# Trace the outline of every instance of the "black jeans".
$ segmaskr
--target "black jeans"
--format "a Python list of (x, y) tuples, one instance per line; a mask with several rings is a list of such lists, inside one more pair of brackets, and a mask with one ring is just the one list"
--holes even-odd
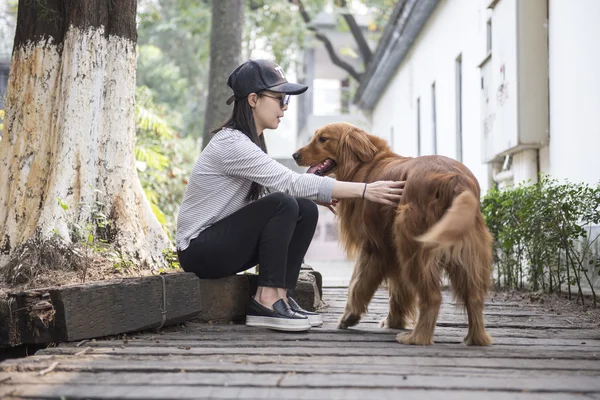
[(294, 197), (278, 192), (263, 197), (223, 219), (201, 232), (199, 236), (192, 240), (188, 248), (178, 253), (180, 263), (185, 272), (192, 272), (201, 278), (219, 278), (235, 274), (259, 264), (259, 273), (258, 282), (259, 286), (294, 289), (296, 285), (302, 262), (314, 234), (318, 218), (317, 204), (309, 200)]

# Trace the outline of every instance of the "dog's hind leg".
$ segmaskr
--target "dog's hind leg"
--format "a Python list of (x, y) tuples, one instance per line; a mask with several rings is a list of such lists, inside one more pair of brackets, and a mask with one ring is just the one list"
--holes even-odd
[(405, 329), (412, 323), (415, 317), (415, 306), (416, 294), (412, 286), (404, 279), (400, 275), (399, 271), (388, 276), (387, 283), (389, 294), (389, 309), (388, 316), (379, 323), (382, 328)]
[(440, 273), (438, 268), (437, 261), (433, 256), (423, 257), (424, 261), (422, 264), (415, 262), (415, 264), (409, 267), (412, 280), (416, 285), (419, 298), (419, 315), (417, 323), (412, 332), (403, 334), (398, 334), (396, 339), (400, 342), (405, 344), (420, 345), (432, 345), (435, 327), (441, 304), (442, 299), (441, 290)]
[(357, 324), (360, 320), (362, 316), (367, 310), (368, 305), (373, 296), (383, 279), (384, 274), (383, 261), (379, 256), (362, 249), (357, 262), (354, 268), (349, 287), (348, 296), (344, 313), (340, 319), (338, 325), (338, 329), (346, 329)]
[(457, 263), (448, 271), (454, 293), (458, 301), (463, 303), (468, 315), (468, 332), (463, 341), (468, 345), (488, 346), (492, 343), (492, 337), (486, 332), (483, 314), (484, 305), (491, 279), (491, 266), (492, 262), (491, 245), (491, 238), (487, 232), (478, 232), (473, 235), (473, 240), (466, 241), (460, 251), (460, 263)]

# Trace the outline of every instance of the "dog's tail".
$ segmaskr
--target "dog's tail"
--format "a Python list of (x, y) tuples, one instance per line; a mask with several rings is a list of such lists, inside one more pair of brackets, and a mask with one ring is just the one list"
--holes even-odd
[(437, 247), (439, 246), (444, 247), (452, 245), (460, 241), (465, 235), (476, 223), (478, 213), (480, 209), (480, 202), (471, 190), (464, 190), (454, 198), (450, 206), (443, 215), (441, 219), (436, 223), (426, 232), (416, 239), (428, 246)]

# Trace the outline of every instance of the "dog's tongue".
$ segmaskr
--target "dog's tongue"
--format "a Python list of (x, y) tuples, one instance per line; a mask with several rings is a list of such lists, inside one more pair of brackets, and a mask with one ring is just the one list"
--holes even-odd
[(318, 169), (319, 165), (317, 165), (309, 167), (307, 171), (306, 172), (310, 174), (314, 174)]
[(330, 159), (326, 159), (325, 161), (321, 163), (310, 167), (307, 171), (307, 173), (313, 174), (318, 171), (326, 168), (331, 164), (331, 160)]

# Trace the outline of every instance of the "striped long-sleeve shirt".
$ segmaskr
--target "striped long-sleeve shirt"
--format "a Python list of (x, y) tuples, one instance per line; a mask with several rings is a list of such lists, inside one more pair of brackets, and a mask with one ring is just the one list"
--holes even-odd
[(317, 176), (312, 174), (299, 174), (280, 164), (265, 153), (244, 134), (234, 129), (225, 128), (215, 134), (196, 162), (191, 174), (178, 215), (176, 238), (178, 250), (186, 250), (191, 240), (195, 238), (206, 228), (237, 211), (252, 201), (246, 199), (253, 181), (267, 187), (297, 197), (301, 197), (324, 202), (331, 202), (335, 179)]

